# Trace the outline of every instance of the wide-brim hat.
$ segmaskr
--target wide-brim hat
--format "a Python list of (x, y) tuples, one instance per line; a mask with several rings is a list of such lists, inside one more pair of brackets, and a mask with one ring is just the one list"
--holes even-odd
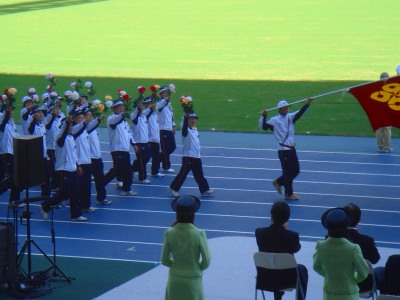
[(279, 107), (277, 108), (289, 107), (290, 105), (286, 100), (283, 100), (279, 101), (277, 105)]
[(329, 230), (345, 230), (349, 225), (351, 221), (352, 217), (350, 213), (343, 208), (333, 208), (328, 210), (323, 214), (321, 218), (321, 222), (324, 227)]
[(198, 211), (201, 205), (201, 203), (200, 199), (194, 196), (190, 195), (184, 195), (176, 198), (172, 201), (171, 206), (173, 210), (174, 211), (178, 214), (183, 215), (191, 215)]

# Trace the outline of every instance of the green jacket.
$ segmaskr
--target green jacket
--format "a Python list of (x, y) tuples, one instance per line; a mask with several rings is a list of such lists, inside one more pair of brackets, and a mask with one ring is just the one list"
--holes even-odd
[(199, 229), (190, 223), (178, 223), (165, 231), (161, 260), (162, 264), (170, 268), (170, 274), (183, 277), (195, 277), (202, 276), (202, 271), (206, 269), (210, 264), (211, 256), (206, 235), (204, 231)]
[(353, 244), (345, 238), (334, 238), (330, 237), (323, 241), (318, 241), (316, 245), (316, 251), (313, 257), (313, 267), (315, 271), (324, 277), (324, 300), (338, 300), (340, 299), (353, 300), (359, 299), (359, 289), (357, 284), (365, 279), (368, 275), (368, 266), (364, 259), (360, 248), (357, 244)]

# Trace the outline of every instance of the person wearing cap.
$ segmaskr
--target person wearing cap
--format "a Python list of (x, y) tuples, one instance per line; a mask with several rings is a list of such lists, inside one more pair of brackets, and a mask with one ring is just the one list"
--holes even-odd
[(400, 66), (399, 64), (396, 68), (396, 71), (398, 77), (400, 74)]
[(88, 136), (90, 148), (91, 167), (96, 189), (96, 205), (110, 205), (112, 202), (106, 198), (107, 195), (104, 182), (104, 164), (101, 155), (100, 143), (97, 130), (96, 130), (101, 123), (106, 117), (105, 115), (102, 115), (97, 118), (94, 118), (91, 110), (87, 109), (89, 110), (85, 110), (85, 117), (87, 124), (86, 129)]
[[(378, 150), (376, 151), (380, 152), (389, 153), (393, 151), (393, 149), (391, 146), (391, 137), (392, 135), (390, 126), (387, 126), (379, 128), (376, 131), (376, 138)], [(380, 76), (380, 80), (385, 81), (389, 78), (389, 74), (387, 72), (383, 72)]]
[[(131, 190), (132, 180), (132, 172), (129, 149), (131, 144), (134, 145), (135, 142), (131, 133), (129, 124), (125, 119), (126, 117), (124, 103), (122, 99), (116, 99), (111, 107), (114, 112), (107, 119), (107, 126), (109, 134), (110, 149), (113, 161), (113, 167), (105, 174), (104, 181), (105, 185), (107, 184), (116, 177), (121, 178), (123, 183), (121, 189), (122, 187), (121, 196), (134, 196), (138, 194)], [(135, 152), (137, 151), (137, 147), (135, 145), (134, 148)]]
[(368, 274), (369, 268), (362, 254), (360, 246), (350, 242), (347, 238), (347, 228), (350, 223), (351, 216), (342, 208), (334, 208), (325, 212), (321, 219), (322, 224), (328, 231), (329, 236), (326, 240), (318, 241), (315, 248), (315, 252), (313, 256), (313, 269), (324, 278), (323, 293), (323, 300), (330, 300), (341, 299), (352, 300), (359, 299), (359, 289), (358, 284), (367, 278)]
[[(299, 234), (296, 232), (288, 229), (288, 223), (290, 216), (290, 207), (285, 201), (277, 201), (271, 206), (270, 213), (271, 224), (269, 227), (257, 228), (255, 231), (256, 241), (260, 252), (281, 253), (288, 253), (293, 255), (301, 249), (301, 245), (299, 239)], [(303, 265), (298, 263), (298, 269), (302, 291), (298, 290), (298, 297), (295, 299), (305, 299), (306, 297), (308, 280), (308, 269)], [(274, 300), (281, 300), (284, 292), (274, 292)]]
[(48, 107), (48, 112), (46, 116), (44, 121), (46, 132), (45, 138), (46, 142), (47, 155), (49, 159), (49, 172), (51, 180), (51, 189), (54, 190), (59, 188), (60, 182), (59, 174), (55, 172), (55, 139), (59, 132), (59, 129), (61, 125), (62, 115), (61, 108), (58, 104), (53, 104)]
[[(147, 116), (150, 112), (150, 109), (145, 107), (143, 101), (137, 103), (135, 108), (131, 115), (132, 125), (133, 123), (132, 130), (133, 140), (135, 140), (137, 148), (136, 154), (136, 158), (132, 164), (132, 172), (138, 172), (138, 177), (139, 183), (145, 184), (149, 184), (151, 182), (147, 178), (147, 164), (150, 158), (149, 133), (148, 131)], [(148, 96), (145, 100), (151, 100)]]
[(44, 117), (43, 108), (38, 106), (34, 106), (30, 112), (32, 116), (31, 122), (28, 127), (28, 135), (39, 136), (42, 138), (43, 146), (43, 161), (45, 173), (45, 182), (41, 186), (41, 196), (50, 196), (51, 191), (50, 182), (49, 166), (47, 153), (45, 136), (46, 134), (46, 129), (44, 123)]
[(29, 96), (24, 96), (22, 99), (22, 107), (20, 111), (21, 120), (22, 128), (23, 135), (29, 135), (28, 128), (32, 120), (32, 114), (31, 116), (30, 111), (34, 106), (32, 100), (33, 99)]
[(285, 200), (298, 200), (300, 197), (293, 192), (293, 182), (294, 180), (300, 172), (300, 167), (295, 146), (295, 124), (306, 111), (313, 100), (313, 98), (309, 98), (304, 106), (299, 110), (289, 114), (289, 105), (287, 101), (283, 100), (278, 103), (278, 115), (271, 118), (267, 122), (267, 116), (268, 110), (263, 110), (259, 120), (259, 127), (264, 130), (272, 130), (278, 143), (278, 156), (280, 160), (283, 174), (271, 182), (279, 194), (282, 194), (282, 185), (285, 189)]
[(18, 134), (15, 123), (13, 117), (14, 107), (8, 106), (4, 112), (0, 117), (0, 169), (4, 176), (0, 184), (0, 195), (9, 189), (10, 189), (9, 200), (9, 205), (11, 206), (15, 205), (20, 199), (20, 189), (15, 185), (14, 180), (14, 159), (13, 138), (19, 135)]
[(152, 160), (151, 167), (151, 176), (154, 177), (161, 178), (165, 175), (159, 172), (160, 168), (160, 132), (158, 122), (158, 116), (155, 110), (155, 103), (154, 99), (150, 96), (145, 99), (144, 104), (147, 110), (148, 108), (147, 120), (149, 140), (150, 150), (150, 156)]
[(175, 171), (171, 168), (170, 155), (174, 152), (176, 148), (176, 144), (174, 135), (176, 131), (170, 96), (168, 94), (168, 89), (166, 86), (162, 86), (159, 90), (160, 99), (157, 103), (156, 107), (158, 114), (158, 120), (160, 131), (160, 142), (161, 150), (160, 157), (162, 168), (165, 172), (173, 173)]
[(73, 128), (72, 116), (69, 116), (65, 122), (61, 125), (60, 131), (56, 138), (55, 155), (56, 153), (56, 162), (55, 169), (61, 173), (61, 182), (60, 189), (48, 200), (41, 203), (41, 214), (44, 219), (48, 219), (48, 214), (51, 209), (61, 203), (61, 202), (70, 199), (70, 217), (72, 221), (81, 222), (87, 221), (87, 218), (83, 217), (82, 214), (79, 198), (79, 187), (78, 174), (82, 173), (81, 168), (77, 165), (78, 159), (75, 140), (72, 134)]
[(75, 111), (73, 118), (73, 128), (72, 135), (75, 141), (78, 159), (77, 162), (78, 166), (80, 169), (80, 173), (78, 177), (79, 185), (79, 199), (82, 212), (86, 212), (90, 213), (95, 212), (95, 208), (91, 207), (91, 182), (92, 172), (91, 168), (90, 145), (88, 136), (88, 132), (86, 130), (88, 121), (85, 117), (85, 113), (90, 110), (87, 107), (83, 109)]
[(202, 281), (203, 271), (209, 267), (211, 260), (211, 255), (205, 231), (197, 228), (194, 224), (195, 213), (200, 209), (201, 202), (196, 196), (184, 195), (174, 199), (171, 204), (172, 208), (176, 213), (176, 219), (170, 228), (165, 231), (161, 256), (161, 263), (165, 266), (169, 268), (168, 279), (165, 292), (165, 300), (175, 300), (179, 299), (192, 300), (205, 300)]
[(189, 172), (192, 171), (194, 177), (202, 196), (209, 196), (214, 193), (214, 190), (209, 188), (209, 185), (207, 180), (203, 174), (202, 162), (200, 154), (200, 145), (199, 134), (196, 125), (198, 117), (195, 113), (185, 113), (182, 129), (183, 144), (182, 161), (182, 165), (179, 172), (170, 185), (169, 191), (174, 197), (179, 196), (179, 191), (185, 180)]

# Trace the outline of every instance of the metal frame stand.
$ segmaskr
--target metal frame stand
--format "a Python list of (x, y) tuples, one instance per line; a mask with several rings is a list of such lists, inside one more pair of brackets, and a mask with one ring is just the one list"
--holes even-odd
[[(31, 258), (32, 250), (32, 245), (51, 263), (53, 270), (54, 274), (57, 270), (61, 276), (69, 282), (72, 280), (67, 276), (65, 274), (48, 256), (38, 245), (35, 241), (31, 239), (31, 228), (30, 223), (31, 213), (29, 209), (29, 205), (30, 201), (29, 196), (29, 190), (30, 189), (26, 188), (26, 198), (24, 199), (26, 204), (25, 210), (23, 214), (23, 217), (26, 218), (27, 232), (27, 238), (22, 247), (18, 255), (17, 260), (17, 265), (18, 269), (24, 273), (28, 278), (32, 278), (32, 262)], [(22, 269), (21, 264), (26, 252), (27, 252), (27, 273)], [(54, 243), (53, 249), (56, 247)], [(20, 220), (22, 221), (22, 215)], [(49, 270), (43, 272), (47, 272)], [(55, 258), (55, 251), (54, 256)]]

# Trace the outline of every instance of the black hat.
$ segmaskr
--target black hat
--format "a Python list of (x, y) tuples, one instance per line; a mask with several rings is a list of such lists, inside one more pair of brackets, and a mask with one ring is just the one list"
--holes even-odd
[(351, 220), (351, 216), (345, 209), (341, 208), (332, 208), (327, 211), (322, 215), (321, 220), (323, 226), (330, 231), (332, 231), (345, 230), (349, 225)]
[(196, 197), (191, 195), (184, 195), (176, 198), (172, 201), (171, 206), (173, 210), (174, 211), (178, 214), (185, 215), (191, 215), (198, 211), (201, 205), (200, 199)]
[(88, 100), (88, 96), (84, 94), (79, 94), (79, 97), (83, 98), (87, 100)]

